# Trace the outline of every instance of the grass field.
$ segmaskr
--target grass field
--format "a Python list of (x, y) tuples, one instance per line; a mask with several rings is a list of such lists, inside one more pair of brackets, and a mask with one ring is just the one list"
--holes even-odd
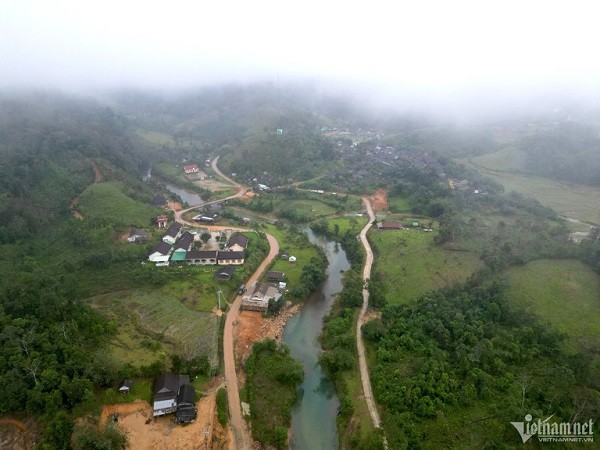
[(129, 403), (139, 399), (151, 403), (153, 395), (152, 388), (153, 380), (140, 378), (132, 379), (133, 385), (131, 391), (127, 394), (123, 394), (117, 391), (116, 387), (105, 388), (95, 391), (93, 396), (91, 396), (74, 408), (72, 412), (72, 417), (83, 417), (89, 414), (96, 416), (100, 416), (103, 405), (108, 405), (125, 403)]
[(353, 233), (358, 234), (360, 231), (366, 224), (368, 220), (368, 216), (364, 215), (366, 216), (353, 218), (354, 217), (334, 217), (328, 219), (329, 229), (331, 231), (335, 230), (335, 225), (338, 225), (339, 235), (343, 235), (349, 230)]
[(139, 365), (141, 361), (149, 360), (154, 361), (161, 356), (161, 352), (194, 355), (205, 354), (214, 367), (218, 364), (217, 348), (218, 318), (212, 314), (192, 310), (183, 305), (177, 297), (158, 291), (134, 291), (130, 292), (103, 295), (94, 299), (93, 304), (100, 311), (117, 322), (119, 329), (123, 328), (111, 344), (113, 355), (123, 364), (129, 362)]
[(513, 267), (502, 274), (508, 278), (509, 284), (507, 296), (516, 306), (525, 308), (534, 313), (557, 330), (568, 335), (566, 343), (569, 350), (577, 350), (577, 342), (591, 338), (600, 339), (600, 276), (581, 262), (576, 260), (538, 260), (522, 266)]
[(182, 186), (190, 183), (190, 181), (184, 176), (181, 168), (171, 164), (165, 163), (155, 165), (152, 172), (156, 172), (156, 174)]
[(314, 218), (324, 217), (336, 213), (335, 209), (321, 202), (315, 200), (296, 199), (292, 200), (286, 200), (281, 202), (276, 209), (276, 215), (282, 211), (291, 209), (295, 210), (301, 215)]
[(270, 269), (276, 271), (283, 271), (286, 275), (286, 280), (288, 284), (287, 289), (292, 288), (299, 283), (303, 267), (307, 264), (312, 257), (317, 255), (316, 249), (303, 237), (288, 229), (281, 229), (269, 224), (266, 227), (265, 231), (273, 235), (279, 243), (281, 251), (287, 250), (289, 254), (295, 256), (298, 260), (294, 263), (290, 263), (289, 261), (279, 258), (274, 261)]
[(116, 224), (136, 226), (144, 227), (149, 225), (151, 220), (161, 213), (161, 210), (135, 200), (125, 194), (122, 184), (117, 182), (103, 182), (90, 185), (82, 194), (79, 198), (77, 207), (81, 212), (85, 218), (98, 219), (104, 219)]
[(187, 280), (172, 282), (163, 287), (161, 291), (166, 295), (170, 295), (176, 297), (189, 308), (199, 312), (210, 312), (213, 308), (217, 306), (217, 291), (222, 291), (222, 300), (231, 301), (235, 296), (242, 279), (243, 267), (236, 269), (236, 274), (229, 282), (218, 282), (214, 279), (218, 266), (200, 266), (200, 267), (186, 268), (188, 273)]
[(512, 146), (507, 146), (499, 151), (472, 158), (472, 162), (477, 165), (491, 170), (500, 171), (526, 171), (525, 166), (525, 155), (522, 150)]
[(371, 230), (368, 236), (375, 253), (375, 264), (374, 269), (387, 283), (388, 293), (387, 297), (390, 304), (412, 302), (425, 293), (458, 283), (463, 282), (483, 265), (476, 253), (463, 251), (459, 252), (448, 250), (441, 246), (434, 243), (436, 232), (427, 233), (417, 229), (410, 230), (391, 230), (381, 231)]
[[(482, 161), (485, 165), (477, 165), (461, 160), (465, 163), (500, 182), (508, 192), (515, 191), (527, 196), (534, 198), (542, 204), (551, 208), (561, 215), (592, 224), (600, 224), (600, 188), (572, 184), (538, 176), (501, 171), (497, 168), (492, 168), (499, 158), (492, 155), (486, 155), (487, 159)], [(479, 158), (472, 160), (478, 164)]]
[(175, 142), (172, 136), (168, 134), (159, 132), (146, 130), (139, 128), (135, 130), (138, 135), (149, 142), (160, 145), (169, 145), (174, 146)]
[(409, 202), (406, 198), (402, 197), (388, 197), (388, 206), (389, 210), (393, 213), (398, 213), (407, 212), (411, 210), (411, 206)]

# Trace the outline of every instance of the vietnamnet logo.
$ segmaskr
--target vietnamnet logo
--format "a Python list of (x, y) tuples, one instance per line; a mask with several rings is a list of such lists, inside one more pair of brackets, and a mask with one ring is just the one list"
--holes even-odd
[(533, 421), (532, 414), (527, 414), (524, 418), (526, 422), (510, 422), (516, 428), (520, 435), (523, 443), (526, 443), (535, 434), (540, 442), (593, 442), (593, 421), (571, 423), (569, 422), (548, 422), (554, 415), (554, 414), (543, 420)]

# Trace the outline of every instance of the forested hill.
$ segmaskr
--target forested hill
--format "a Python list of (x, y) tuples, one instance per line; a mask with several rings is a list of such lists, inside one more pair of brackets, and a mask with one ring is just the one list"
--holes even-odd
[(519, 148), (524, 152), (526, 169), (531, 172), (565, 181), (596, 186), (600, 186), (600, 134), (597, 129), (574, 122), (561, 123), (558, 127), (523, 138), (519, 144)]
[(38, 93), (22, 95), (0, 95), (0, 243), (5, 243), (29, 236), (56, 223), (57, 217), (69, 215), (69, 201), (95, 180), (91, 160), (101, 168), (105, 179), (122, 179), (134, 174), (146, 163), (147, 158), (143, 152), (148, 150), (147, 146), (142, 149), (129, 132), (126, 122), (111, 110), (91, 100), (79, 99), (58, 94)]
[(187, 142), (207, 153), (221, 154), (221, 166), (229, 172), (235, 172), (241, 177), (253, 179), (266, 172), (276, 177), (302, 179), (310, 178), (322, 172), (323, 165), (333, 159), (332, 145), (329, 140), (322, 137), (320, 130), (322, 126), (356, 125), (356, 120), (351, 118), (353, 107), (350, 102), (332, 100), (331, 104), (325, 101), (327, 97), (307, 87), (281, 89), (271, 84), (257, 84), (248, 86), (233, 85), (216, 88), (209, 88), (168, 96), (154, 95), (141, 92), (122, 92), (113, 96), (112, 100), (116, 108), (130, 120), (132, 125), (143, 130), (159, 132), (171, 136), (176, 142)]

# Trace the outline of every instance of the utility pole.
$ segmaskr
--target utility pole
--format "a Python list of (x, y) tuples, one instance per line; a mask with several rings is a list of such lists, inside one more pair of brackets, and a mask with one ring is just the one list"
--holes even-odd
[(220, 289), (217, 293), (218, 301), (218, 307), (220, 311), (221, 309), (221, 298), (222, 292)]

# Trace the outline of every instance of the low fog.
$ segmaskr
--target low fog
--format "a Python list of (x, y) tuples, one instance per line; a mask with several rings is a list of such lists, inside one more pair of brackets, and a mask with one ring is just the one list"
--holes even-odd
[(395, 3), (372, 1), (357, 5), (342, 1), (320, 2), (312, 0), (294, 3), (270, 1), (199, 2), (91, 1), (58, 0), (54, 2), (29, 0), (3, 3), (0, 21), (0, 89), (48, 88), (92, 94), (111, 89), (129, 88), (174, 91), (228, 83), (277, 82), (311, 82), (330, 92), (353, 95), (369, 104), (463, 118), (520, 112), (529, 109), (554, 109), (574, 104), (596, 106), (600, 89), (600, 64), (595, 47), (600, 38), (593, 2), (498, 1), (410, 2)]

